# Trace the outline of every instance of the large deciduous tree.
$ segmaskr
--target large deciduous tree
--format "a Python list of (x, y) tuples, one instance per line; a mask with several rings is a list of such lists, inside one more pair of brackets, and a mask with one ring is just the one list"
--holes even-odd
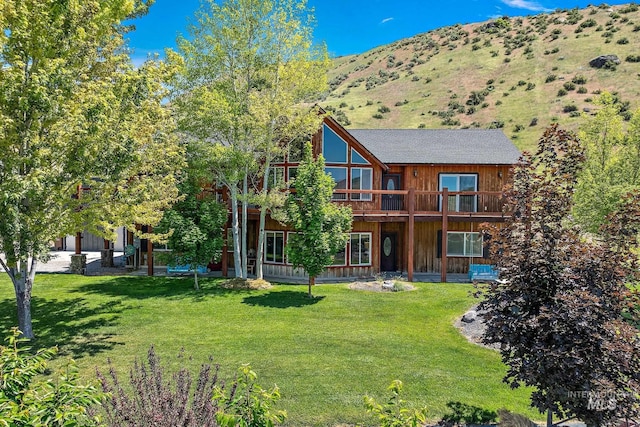
[[(0, 193), (0, 263), (12, 280), (16, 294), (19, 327), (25, 337), (33, 337), (30, 303), (37, 262), (47, 257), (51, 242), (58, 237), (85, 229), (113, 239), (115, 227), (122, 225), (133, 227), (135, 223), (154, 224), (161, 219), (162, 212), (177, 195), (174, 173), (182, 164), (182, 153), (173, 136), (173, 120), (162, 103), (167, 94), (165, 84), (177, 68), (171, 62), (148, 61), (138, 69), (134, 69), (124, 47), (123, 35), (130, 29), (122, 24), (123, 20), (144, 14), (153, 1), (132, 0), (7, 0), (0, 3)], [(180, 60), (169, 52), (168, 58)]]
[(201, 140), (219, 147), (212, 149), (211, 178), (228, 188), (232, 212), (232, 234), (236, 278), (247, 276), (247, 210), (250, 203), (260, 206), (260, 219), (257, 249), (256, 275), (261, 279), (265, 220), (267, 211), (275, 206), (268, 183), (272, 162), (286, 153), (288, 142), (315, 132), (320, 124), (320, 116), (302, 102), (315, 98), (326, 89), (328, 62), (326, 49), (312, 46), (312, 15), (304, 0), (228, 0), (218, 3), (212, 0), (203, 0), (202, 7), (190, 29), (191, 39), (179, 38), (179, 45), (185, 59), (185, 69), (177, 84), (173, 104), (178, 108), (180, 128), (186, 138)]
[(552, 126), (540, 140), (537, 152), (532, 156), (525, 154), (515, 168), (513, 184), (506, 190), (506, 211), (510, 213), (506, 226), (490, 228), (492, 259), (500, 271), (500, 280), (486, 287), (480, 308), (487, 311), (484, 343), (497, 344), (508, 370), (504, 380), (514, 388), (523, 385), (534, 387), (531, 406), (548, 413), (548, 426), (554, 415), (580, 418), (589, 425), (611, 425), (621, 418), (638, 416), (640, 400), (640, 336), (630, 320), (638, 321), (638, 293), (628, 286), (638, 279), (637, 237), (640, 230), (640, 195), (629, 195), (621, 204), (621, 210), (609, 216), (598, 237), (586, 239), (569, 220), (577, 178), (584, 161), (583, 147), (576, 136)]
[(335, 254), (345, 248), (351, 228), (352, 220), (352, 214), (350, 206), (339, 206), (331, 201), (333, 191), (335, 183), (331, 176), (326, 173), (324, 159), (321, 154), (314, 161), (311, 144), (307, 143), (304, 148), (303, 159), (299, 166), (295, 180), (295, 191), (288, 195), (285, 205), (287, 221), (295, 232), (289, 235), (286, 250), (288, 260), (295, 268), (302, 267), (309, 276), (309, 297), (312, 297), (312, 288), (316, 277), (328, 266), (332, 264)]
[(198, 277), (198, 266), (207, 265), (213, 260), (220, 261), (223, 244), (223, 228), (228, 218), (226, 206), (216, 200), (215, 190), (206, 181), (206, 168), (202, 169), (202, 164), (206, 162), (203, 152), (197, 148), (201, 145), (197, 143), (187, 146), (187, 167), (182, 181), (179, 185), (181, 199), (170, 209), (165, 212), (162, 219), (154, 231), (161, 234), (168, 234), (167, 245), (171, 252), (167, 256), (167, 264), (172, 265), (179, 265), (190, 264), (194, 271), (194, 289), (199, 290)]

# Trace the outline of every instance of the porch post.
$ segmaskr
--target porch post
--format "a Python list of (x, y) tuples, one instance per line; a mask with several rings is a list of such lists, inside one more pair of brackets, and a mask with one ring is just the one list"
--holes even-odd
[(448, 221), (448, 188), (444, 187), (442, 193), (442, 239), (441, 246), (442, 250), (441, 257), (441, 282), (446, 284), (447, 280), (447, 243)]
[[(150, 239), (147, 238), (147, 275), (150, 276), (154, 276), (154, 270), (153, 249), (153, 244)], [(147, 229), (147, 233), (149, 233), (149, 234), (153, 232), (153, 227), (148, 225)]]
[(75, 254), (78, 255), (82, 253), (82, 232), (77, 232), (75, 238)]
[(408, 268), (408, 281), (413, 283), (414, 257), (414, 223), (415, 201), (415, 190), (412, 188), (408, 190), (408, 216), (409, 214), (408, 223), (408, 258), (407, 262)]

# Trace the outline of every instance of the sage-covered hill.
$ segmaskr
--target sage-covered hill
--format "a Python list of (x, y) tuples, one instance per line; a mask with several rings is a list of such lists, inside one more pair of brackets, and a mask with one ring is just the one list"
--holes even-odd
[[(482, 23), (445, 27), (379, 47), (361, 54), (336, 58), (330, 76), (330, 94), (320, 103), (349, 128), (433, 128), (500, 127), (522, 150), (533, 147), (545, 127), (556, 121), (566, 128), (576, 129), (583, 119), (581, 113), (592, 114), (598, 107), (593, 103), (599, 92), (605, 90), (615, 93), (627, 110), (639, 107), (640, 89), (640, 11), (637, 4), (619, 6), (591, 6), (585, 9), (559, 10), (529, 17), (496, 19)], [(604, 60), (596, 67), (589, 65), (592, 59), (606, 55), (615, 55), (620, 61)]]

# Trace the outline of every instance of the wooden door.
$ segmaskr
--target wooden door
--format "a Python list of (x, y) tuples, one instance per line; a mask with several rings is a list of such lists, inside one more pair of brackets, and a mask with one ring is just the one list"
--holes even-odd
[(397, 271), (397, 233), (386, 233), (381, 233), (380, 256), (380, 272), (393, 272)]

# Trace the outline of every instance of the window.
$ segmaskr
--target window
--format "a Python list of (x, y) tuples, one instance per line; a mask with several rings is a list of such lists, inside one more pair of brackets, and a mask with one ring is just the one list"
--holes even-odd
[(284, 231), (265, 231), (265, 242), (264, 261), (267, 263), (276, 263), (280, 264), (284, 263)]
[(332, 266), (346, 266), (347, 262), (346, 261), (347, 245), (346, 243), (344, 248), (334, 255)]
[(481, 257), (483, 254), (482, 236), (478, 233), (474, 232), (447, 232), (447, 256)]
[(351, 233), (350, 244), (350, 265), (354, 266), (363, 265), (371, 265), (370, 252), (371, 233)]
[(347, 163), (347, 143), (335, 133), (325, 124), (323, 127), (323, 153), (326, 163)]
[(268, 185), (269, 189), (273, 188), (284, 187), (284, 176), (285, 168), (276, 166), (277, 167), (271, 167), (269, 173)]
[[(351, 189), (358, 190), (358, 189), (367, 190), (372, 190), (372, 169), (368, 168), (351, 168)], [(368, 201), (371, 200), (371, 193), (365, 194), (352, 194), (351, 197), (352, 200), (364, 200)]]
[(352, 148), (351, 151), (351, 163), (354, 164), (369, 164), (356, 150)]
[[(326, 167), (325, 172), (329, 174), (333, 178), (336, 183), (335, 189), (347, 189), (347, 168), (343, 167)], [(333, 200), (347, 200), (346, 194), (334, 193), (332, 197)]]
[[(473, 191), (477, 191), (477, 174), (440, 174), (439, 192), (446, 188), (451, 192)], [(473, 195), (448, 195), (448, 210), (456, 212), (476, 212), (477, 200), (477, 196)]]
[(291, 181), (293, 178), (294, 180), (297, 175), (297, 171), (298, 167), (293, 167), (289, 166), (288, 169), (288, 174), (287, 181)]

